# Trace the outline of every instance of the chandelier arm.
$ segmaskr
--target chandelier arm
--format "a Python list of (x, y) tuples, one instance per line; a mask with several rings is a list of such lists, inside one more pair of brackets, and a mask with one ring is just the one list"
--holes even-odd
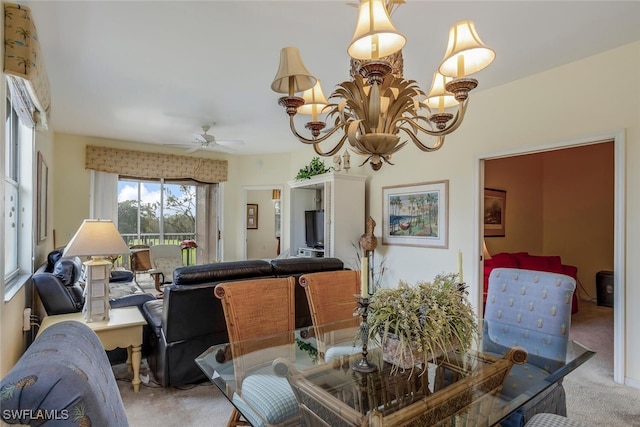
[(431, 152), (439, 150), (443, 146), (444, 142), (445, 136), (437, 136), (435, 144), (432, 146), (428, 146), (422, 143), (419, 139), (413, 132), (409, 130), (404, 128), (399, 128), (405, 132), (419, 149), (426, 152)]
[(326, 157), (332, 156), (339, 152), (342, 147), (347, 139), (345, 134), (332, 149), (327, 152), (323, 152), (320, 148), (319, 144), (314, 142), (313, 146), (314, 150), (317, 154), (321, 156)]
[[(419, 131), (428, 135), (438, 137), (447, 135), (453, 132), (461, 125), (466, 111), (468, 99), (458, 105), (458, 110), (451, 123), (445, 128), (441, 130), (435, 131), (429, 129), (420, 125), (415, 119), (425, 120), (425, 116), (406, 117), (402, 116), (396, 119), (395, 123), (404, 122), (413, 127), (418, 129)], [(407, 133), (411, 132), (400, 126), (397, 128)]]
[(290, 116), (290, 129), (293, 135), (301, 142), (307, 144), (312, 144), (314, 145), (323, 142), (344, 126), (342, 123), (335, 126), (330, 130), (323, 136), (315, 139), (309, 139), (299, 134), (295, 127), (295, 123), (293, 117), (294, 116)]

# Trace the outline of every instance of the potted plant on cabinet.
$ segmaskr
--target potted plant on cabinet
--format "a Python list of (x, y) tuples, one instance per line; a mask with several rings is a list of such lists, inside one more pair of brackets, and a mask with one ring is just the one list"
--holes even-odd
[(395, 365), (395, 369), (408, 369), (425, 362), (434, 357), (456, 348), (462, 351), (469, 349), (479, 334), (477, 320), (473, 308), (467, 299), (464, 290), (459, 287), (457, 273), (442, 274), (436, 276), (432, 282), (419, 282), (412, 286), (404, 281), (400, 281), (397, 288), (383, 288), (373, 294), (368, 309), (368, 322), (370, 339), (381, 344), (383, 349), (384, 360)]

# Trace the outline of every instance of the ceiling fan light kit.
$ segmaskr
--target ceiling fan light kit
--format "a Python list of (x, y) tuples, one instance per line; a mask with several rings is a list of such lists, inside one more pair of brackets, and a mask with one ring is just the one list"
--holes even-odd
[[(281, 50), (279, 67), (271, 87), (274, 92), (286, 94), (277, 101), (288, 114), (292, 134), (302, 143), (313, 145), (314, 151), (321, 156), (334, 156), (348, 142), (353, 152), (366, 157), (360, 167), (368, 161), (374, 170), (379, 170), (384, 162), (391, 164), (391, 156), (409, 141), (401, 141), (400, 130), (420, 149), (427, 152), (435, 151), (443, 147), (445, 136), (455, 131), (463, 121), (469, 99), (469, 92), (477, 86), (477, 80), (467, 77), (487, 67), (495, 59), (495, 52), (481, 41), (472, 21), (461, 21), (451, 26), (446, 52), (437, 71), (433, 74), (431, 88), (426, 95), (415, 80), (405, 79), (402, 73), (403, 65), (402, 50), (407, 40), (394, 26), (390, 17), (395, 8), (405, 2), (398, 0), (361, 0), (355, 32), (347, 51), (351, 58), (351, 80), (339, 83), (329, 98), (335, 102), (328, 102), (322, 91), (319, 80), (310, 73), (303, 64), (298, 48), (286, 47)], [(294, 117), (297, 113), (312, 115), (311, 120), (305, 124), (311, 136), (302, 136), (296, 128)], [(339, 140), (325, 152), (319, 145), (336, 134)], [(328, 130), (326, 121), (320, 119), (321, 113), (332, 125)], [(444, 110), (456, 107), (455, 114)]]

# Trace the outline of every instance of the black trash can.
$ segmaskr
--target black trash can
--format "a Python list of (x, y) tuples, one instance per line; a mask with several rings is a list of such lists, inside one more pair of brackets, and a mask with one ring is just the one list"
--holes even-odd
[(596, 274), (597, 301), (597, 305), (599, 306), (614, 307), (614, 271), (601, 271)]

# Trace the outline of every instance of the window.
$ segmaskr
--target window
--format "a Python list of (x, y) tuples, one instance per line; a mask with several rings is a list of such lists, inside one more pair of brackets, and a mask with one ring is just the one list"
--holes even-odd
[(5, 284), (18, 274), (18, 246), (19, 242), (18, 235), (19, 213), (19, 186), (18, 163), (19, 159), (18, 154), (18, 128), (19, 122), (18, 117), (15, 111), (12, 107), (9, 97), (7, 97), (5, 115), (5, 199), (4, 226), (5, 240), (4, 247), (5, 255), (4, 260)]
[[(4, 296), (7, 301), (14, 293), (12, 288), (18, 289), (21, 283), (19, 277), (30, 274), (32, 269), (33, 237), (33, 208), (34, 204), (32, 199), (34, 178), (33, 165), (33, 130), (22, 123), (11, 101), (8, 88), (5, 87), (6, 99), (4, 112), (5, 116), (4, 129), (4, 200), (5, 204), (4, 217), (4, 262), (3, 266), (4, 278)], [(6, 291), (12, 289), (11, 293)]]
[(118, 183), (118, 229), (129, 246), (139, 244), (153, 245), (160, 244), (178, 244), (185, 239), (194, 240), (196, 236), (196, 186), (189, 182), (168, 182), (164, 180), (138, 180), (121, 178)]

